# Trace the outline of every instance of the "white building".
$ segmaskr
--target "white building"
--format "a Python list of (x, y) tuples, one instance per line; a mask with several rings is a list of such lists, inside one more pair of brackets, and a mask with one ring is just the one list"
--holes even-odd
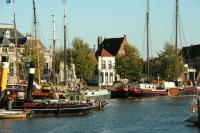
[(113, 85), (113, 82), (116, 81), (120, 80), (120, 79), (119, 75), (116, 74), (115, 69), (115, 58), (117, 55), (121, 56), (125, 54), (124, 45), (126, 45), (128, 43), (125, 34), (124, 37), (118, 38), (112, 38), (104, 39), (103, 42), (101, 37), (98, 38), (98, 48), (95, 54), (96, 57), (98, 61), (98, 74), (97, 74), (99, 78), (99, 85), (106, 86), (108, 85), (109, 86)]
[(100, 79), (99, 85), (107, 86), (105, 85), (111, 86), (115, 80), (115, 71), (114, 67), (115, 63), (115, 57), (113, 56), (108, 57), (98, 56), (98, 72)]

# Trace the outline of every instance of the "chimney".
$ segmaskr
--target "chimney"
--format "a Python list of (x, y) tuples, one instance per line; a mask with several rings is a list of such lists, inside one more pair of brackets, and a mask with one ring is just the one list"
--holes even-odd
[(124, 37), (126, 40), (126, 35), (124, 33)]
[(97, 51), (96, 50), (96, 45), (94, 45), (93, 52)]
[(102, 37), (100, 36), (98, 36), (98, 41), (97, 39), (98, 43), (98, 47), (102, 42)]

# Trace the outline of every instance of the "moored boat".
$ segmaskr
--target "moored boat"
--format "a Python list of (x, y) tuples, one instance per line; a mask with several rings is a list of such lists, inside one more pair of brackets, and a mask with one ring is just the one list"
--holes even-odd
[(27, 118), (29, 116), (28, 113), (29, 112), (19, 111), (12, 111), (4, 110), (0, 110), (0, 119), (20, 119)]
[(97, 98), (103, 99), (102, 98), (104, 99), (109, 98), (110, 98), (110, 92), (111, 94), (110, 90), (106, 89), (98, 89), (96, 90), (82, 90), (81, 93), (88, 99), (90, 99), (92, 97), (96, 99)]
[(128, 92), (128, 96), (135, 97), (142, 97), (157, 96), (167, 96), (167, 90), (165, 88), (161, 88), (154, 84), (146, 83), (129, 83), (128, 88), (126, 91)]
[(197, 125), (200, 125), (200, 110), (199, 106), (200, 102), (199, 99), (200, 101), (199, 97), (200, 99), (199, 95), (200, 91), (200, 87), (197, 87), (197, 90), (194, 96), (193, 97), (191, 105), (191, 115), (185, 119), (186, 122)]
[(111, 90), (111, 98), (127, 98), (128, 97), (127, 93), (126, 89), (127, 91), (128, 87), (126, 83), (120, 82), (115, 82)]
[(12, 106), (12, 110), (17, 111), (21, 111), (25, 109), (31, 110), (33, 118), (35, 116), (57, 116), (76, 115), (85, 115), (89, 114), (92, 109), (96, 107), (95, 106), (91, 104), (86, 102), (86, 99), (85, 102), (83, 96), (78, 93), (64, 93), (66, 94), (61, 94), (59, 97), (59, 99), (34, 99), (33, 102), (24, 102), (23, 104), (15, 106), (15, 105)]

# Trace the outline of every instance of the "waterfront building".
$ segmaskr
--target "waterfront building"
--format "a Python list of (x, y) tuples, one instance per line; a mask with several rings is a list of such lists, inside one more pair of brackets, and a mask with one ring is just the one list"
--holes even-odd
[(185, 67), (186, 74), (187, 78), (195, 80), (196, 77), (196, 80), (200, 81), (200, 71), (196, 71), (196, 70), (200, 70), (200, 62), (199, 64), (200, 56), (200, 44), (196, 44), (198, 45), (193, 45), (185, 47), (184, 46), (181, 50), (181, 53), (184, 59)]
[[(14, 25), (12, 24), (0, 24), (0, 58), (0, 63), (2, 60), (2, 58), (7, 58), (9, 63), (8, 82), (8, 84), (12, 84), (17, 82), (16, 75), (17, 71), (16, 66), (16, 51), (15, 38), (15, 34)], [(16, 31), (17, 41), (17, 48), (19, 55), (22, 51), (23, 53), (23, 48), (26, 43), (27, 39), (25, 36), (20, 33), (21, 32)]]
[[(20, 56), (21, 58), (21, 55), (24, 51), (25, 45), (29, 43), (35, 43), (33, 42), (32, 42), (34, 38), (31, 34), (28, 34), (25, 36), (17, 30), (16, 31), (17, 43), (17, 47), (16, 46), (15, 41), (15, 32), (14, 25), (12, 24), (7, 24), (1, 23), (0, 26), (0, 63), (2, 59), (2, 58), (6, 57), (8, 59), (9, 65), (8, 80), (8, 84), (13, 84), (17, 82), (16, 75), (17, 77), (17, 71), (19, 70), (15, 69), (17, 68), (16, 57), (16, 48), (17, 48), (19, 58)], [(45, 47), (44, 46), (41, 42), (39, 42), (39, 46), (44, 54), (45, 65), (44, 66), (44, 80), (45, 78), (48, 82), (49, 81), (51, 73), (52, 65), (52, 54), (51, 50)], [(19, 71), (19, 76), (20, 75), (23, 75), (23, 71)], [(20, 58), (19, 59), (18, 57), (18, 61), (20, 64)], [(21, 67), (20, 65), (19, 67)], [(25, 67), (24, 69), (26, 69)]]
[(120, 80), (120, 79), (119, 75), (116, 74), (115, 69), (115, 58), (118, 54), (120, 56), (125, 55), (124, 45), (128, 44), (126, 37), (126, 35), (122, 36), (124, 37), (116, 38), (106, 38), (103, 40), (102, 41), (102, 37), (98, 37), (98, 47), (95, 54), (98, 63), (97, 68), (97, 72), (95, 76), (92, 77), (95, 77), (96, 75), (96, 79), (98, 79), (99, 86), (100, 85), (105, 86), (109, 86), (113, 85), (113, 82), (116, 81)]

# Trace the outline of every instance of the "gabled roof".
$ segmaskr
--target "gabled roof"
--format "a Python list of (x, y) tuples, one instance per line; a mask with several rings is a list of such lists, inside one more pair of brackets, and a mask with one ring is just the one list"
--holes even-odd
[(8, 39), (5, 37), (4, 37), (1, 44), (5, 47), (6, 46), (8, 46), (12, 43), (8, 40), (10, 39)]
[[(10, 42), (15, 44), (15, 32), (13, 24), (0, 24), (0, 45), (1, 45), (4, 39), (6, 32), (9, 31), (10, 36), (11, 37), (7, 38)], [(21, 32), (16, 31), (17, 38), (17, 42), (20, 47), (21, 44), (25, 44), (27, 39), (25, 39), (27, 38), (20, 33)]]
[(183, 47), (181, 50), (181, 53), (185, 60), (186, 59), (191, 59), (195, 58), (200, 57), (200, 44), (196, 44), (198, 45), (192, 45), (187, 47)]
[[(17, 38), (17, 43), (19, 47), (21, 44), (25, 44), (27, 40), (27, 38), (25, 37), (23, 38)], [(12, 43), (15, 44), (15, 40), (16, 39), (12, 38), (7, 39), (9, 38), (6, 39), (8, 40)], [(0, 47), (3, 42), (4, 38), (4, 37), (0, 37)]]
[(101, 55), (101, 56), (108, 57), (113, 56), (107, 51), (105, 50), (107, 49), (103, 49)]
[(104, 39), (102, 43), (100, 44), (99, 45), (95, 55), (97, 56), (95, 57), (100, 56), (114, 56), (118, 55), (118, 53), (123, 43), (126, 38), (125, 35), (124, 37), (118, 38), (112, 38)]

